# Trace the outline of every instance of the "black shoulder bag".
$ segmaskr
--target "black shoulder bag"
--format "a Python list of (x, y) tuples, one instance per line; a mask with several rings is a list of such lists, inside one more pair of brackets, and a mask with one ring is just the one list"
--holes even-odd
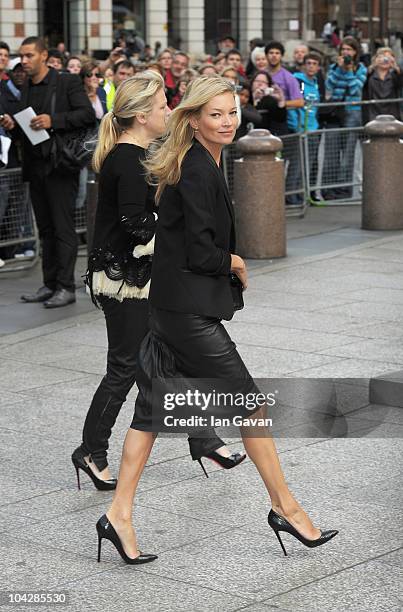
[[(60, 133), (54, 132), (52, 137), (53, 139), (52, 148), (53, 166), (67, 171), (76, 172), (85, 167), (90, 161), (93, 153), (85, 148), (85, 143), (96, 140), (98, 135), (98, 125), (95, 123), (90, 126), (82, 128), (78, 128)], [(51, 99), (51, 115), (55, 114), (56, 98), (56, 90), (54, 86)]]

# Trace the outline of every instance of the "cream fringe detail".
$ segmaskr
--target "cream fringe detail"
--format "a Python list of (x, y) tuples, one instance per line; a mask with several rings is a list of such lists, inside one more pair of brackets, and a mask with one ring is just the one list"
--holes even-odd
[[(116, 299), (121, 302), (126, 298), (144, 299), (148, 299), (150, 286), (150, 281), (142, 288), (131, 286), (124, 282), (109, 279), (103, 270), (99, 272), (93, 272), (92, 279), (92, 288), (94, 296), (101, 294)], [(89, 288), (87, 286), (87, 292), (89, 292)]]
[(155, 239), (155, 234), (152, 239), (145, 245), (138, 245), (134, 248), (133, 253), (134, 258), (139, 258), (146, 255), (151, 255), (154, 253)]

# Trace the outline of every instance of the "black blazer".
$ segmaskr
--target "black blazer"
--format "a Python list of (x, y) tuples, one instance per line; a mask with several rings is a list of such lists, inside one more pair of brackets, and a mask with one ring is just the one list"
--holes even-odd
[(233, 303), (229, 280), (231, 261), (231, 253), (235, 253), (235, 237), (234, 212), (223, 174), (210, 154), (196, 139), (193, 145), (186, 155), (182, 164), (181, 177), (177, 185), (166, 187), (161, 197), (151, 278), (150, 301), (152, 306), (163, 309), (229, 320), (234, 315)]
[[(47, 89), (44, 106), (42, 112), (52, 116), (52, 130), (57, 131), (62, 130), (67, 131), (88, 126), (95, 122), (95, 113), (79, 76), (68, 73), (58, 72), (52, 68), (49, 68)], [(27, 81), (23, 87), (21, 94), (20, 109), (27, 108), (29, 89)], [(52, 93), (55, 92), (55, 106), (54, 113), (52, 113)]]

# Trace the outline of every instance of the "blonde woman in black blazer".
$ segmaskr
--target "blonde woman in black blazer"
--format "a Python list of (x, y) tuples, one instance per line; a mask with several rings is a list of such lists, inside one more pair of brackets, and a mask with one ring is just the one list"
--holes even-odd
[[(229, 278), (229, 272), (235, 273), (246, 290), (247, 273), (244, 261), (235, 254), (234, 216), (231, 203), (219, 165), (222, 147), (232, 141), (237, 127), (237, 117), (233, 86), (220, 76), (201, 76), (190, 84), (181, 103), (169, 117), (167, 138), (146, 164), (150, 176), (158, 182), (159, 223), (157, 229), (150, 295), (151, 311), (151, 331), (143, 342), (139, 357), (141, 374), (138, 380), (139, 392), (132, 424), (125, 441), (117, 488), (110, 509), (98, 520), (99, 556), (103, 537), (111, 540), (126, 563), (137, 564), (155, 560), (157, 556), (140, 553), (131, 520), (134, 495), (145, 464), (151, 451), (156, 434), (153, 430), (151, 380), (157, 376), (163, 379), (183, 375), (190, 378), (230, 379), (234, 384), (232, 393), (259, 392), (220, 319), (231, 319), (234, 311)], [(326, 543), (338, 533), (334, 530), (322, 531), (316, 528), (290, 492), (283, 476), (274, 442), (267, 430), (244, 426), (240, 428), (247, 453), (258, 469), (271, 501), (268, 521), (286, 554), (279, 532), (286, 531), (310, 548)], [(248, 413), (264, 419), (264, 411), (256, 404)]]

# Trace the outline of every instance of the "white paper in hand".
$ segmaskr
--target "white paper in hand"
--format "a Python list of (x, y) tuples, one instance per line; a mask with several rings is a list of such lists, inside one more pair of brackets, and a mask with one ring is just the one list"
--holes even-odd
[(32, 107), (27, 107), (27, 108), (15, 114), (14, 118), (20, 126), (23, 131), (32, 144), (32, 145), (36, 145), (41, 143), (49, 139), (50, 137), (48, 133), (45, 129), (33, 130), (30, 126), (32, 119), (37, 116), (35, 112)]

